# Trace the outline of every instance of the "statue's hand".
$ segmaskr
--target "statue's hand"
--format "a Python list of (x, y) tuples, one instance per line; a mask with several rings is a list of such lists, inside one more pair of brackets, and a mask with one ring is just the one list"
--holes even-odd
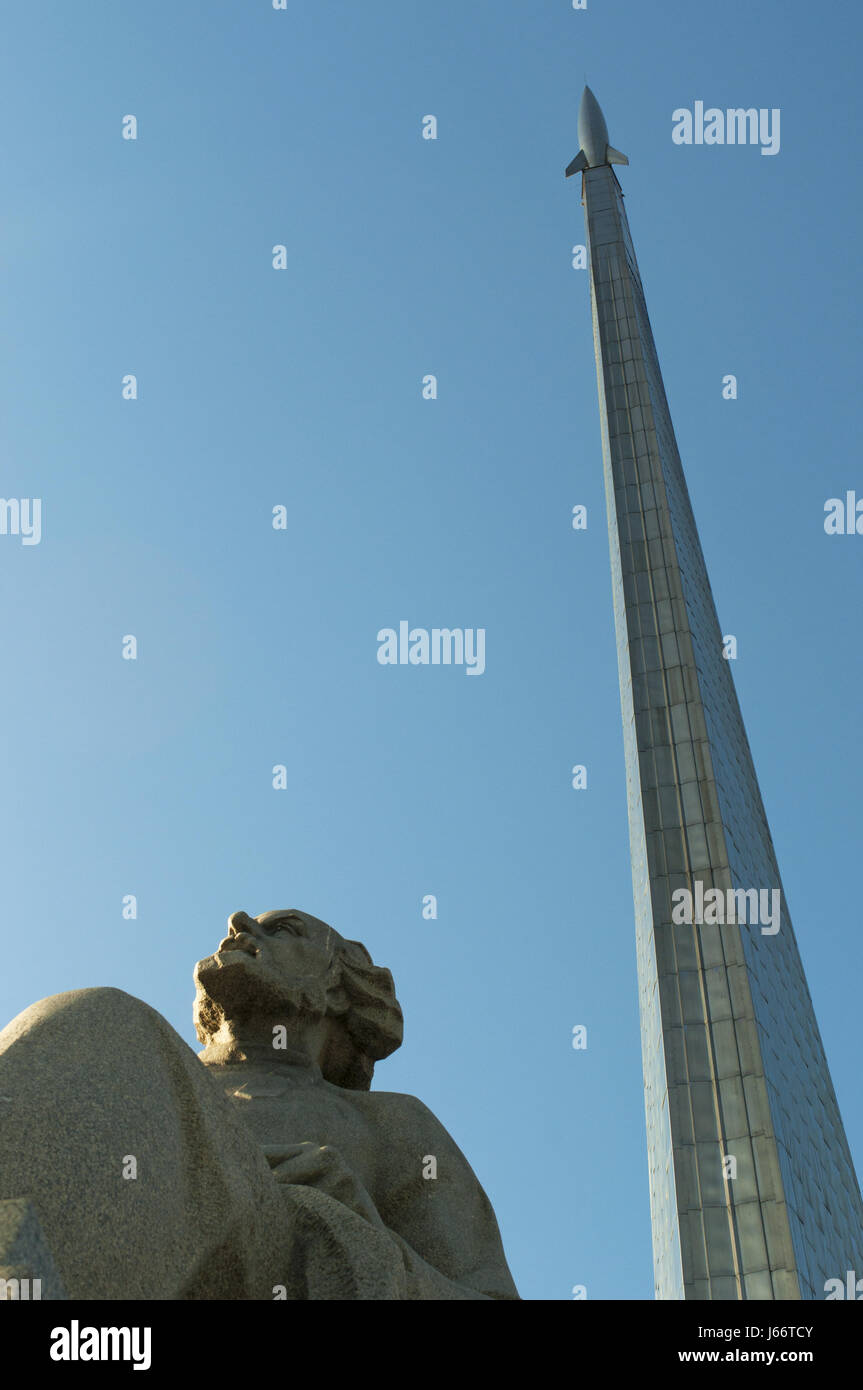
[(337, 1150), (330, 1145), (319, 1145), (313, 1142), (302, 1142), (297, 1144), (266, 1150), (265, 1155), (277, 1182), (316, 1187), (355, 1212), (377, 1228), (386, 1229), (370, 1195)]

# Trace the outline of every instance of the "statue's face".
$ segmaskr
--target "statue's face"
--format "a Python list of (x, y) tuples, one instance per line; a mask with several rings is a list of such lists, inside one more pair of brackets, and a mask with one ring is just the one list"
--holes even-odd
[(253, 918), (243, 912), (235, 912), (229, 919), (229, 931), (214, 954), (199, 962), (195, 970), (195, 982), (226, 1014), (273, 1006), (296, 997), (298, 991), (305, 997), (325, 999), (325, 983), (341, 937), (325, 923), (299, 910), (275, 910)]

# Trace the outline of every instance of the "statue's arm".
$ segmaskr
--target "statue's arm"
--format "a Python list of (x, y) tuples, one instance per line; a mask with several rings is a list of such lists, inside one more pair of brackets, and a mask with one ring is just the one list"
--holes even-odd
[(440, 1282), (441, 1292), (414, 1293), (414, 1297), (515, 1299), (519, 1297), (507, 1264), (497, 1222), (491, 1203), (461, 1150), (432, 1112), (415, 1097), (391, 1094), (387, 1097), (398, 1142), (392, 1148), (392, 1171), (386, 1174), (386, 1197), (377, 1205), (384, 1222), (400, 1241), (409, 1278), (427, 1286), (435, 1275)]
[(513, 1300), (519, 1297), (510, 1274), (493, 1209), (467, 1159), (431, 1111), (414, 1097), (395, 1093), (376, 1093), (377, 1129), (374, 1198), (362, 1183), (347, 1157), (331, 1146), (307, 1142), (264, 1151), (277, 1182), (293, 1186), (312, 1187), (351, 1211), (392, 1242), (392, 1256), (401, 1272), (396, 1279), (407, 1299), (472, 1300)]

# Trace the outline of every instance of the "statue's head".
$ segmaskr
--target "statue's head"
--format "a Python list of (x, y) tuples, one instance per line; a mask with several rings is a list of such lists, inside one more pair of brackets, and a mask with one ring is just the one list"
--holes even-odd
[(367, 950), (358, 942), (346, 940), (324, 922), (300, 910), (268, 911), (254, 918), (240, 911), (229, 917), (229, 933), (214, 954), (198, 962), (194, 974), (196, 989), (194, 1020), (197, 1037), (206, 1046), (244, 1031), (250, 1024), (283, 1020), (291, 1028), (332, 1020), (332, 1042), (321, 1065), (326, 1081), (352, 1089), (369, 1089), (375, 1062), (389, 1055), (402, 1043), (403, 1021), (390, 970), (375, 966)]

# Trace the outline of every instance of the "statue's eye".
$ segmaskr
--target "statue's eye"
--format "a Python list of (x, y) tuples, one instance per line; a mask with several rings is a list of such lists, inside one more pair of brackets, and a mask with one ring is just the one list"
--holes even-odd
[(303, 924), (297, 919), (284, 919), (275, 924), (275, 931), (286, 931), (293, 935), (303, 935)]

